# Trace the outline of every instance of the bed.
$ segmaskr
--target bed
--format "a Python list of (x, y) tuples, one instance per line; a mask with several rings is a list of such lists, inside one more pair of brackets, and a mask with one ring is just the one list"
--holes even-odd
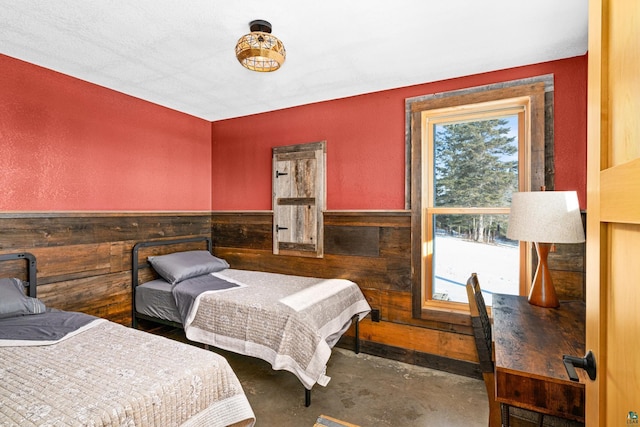
[[(310, 391), (315, 384), (326, 386), (331, 378), (326, 375), (326, 368), (333, 346), (355, 320), (356, 328), (356, 352), (359, 351), (358, 322), (372, 310), (356, 283), (342, 279), (328, 279), (233, 269), (223, 260), (211, 255), (211, 239), (207, 237), (187, 239), (141, 242), (133, 248), (133, 279), (134, 321), (141, 319), (151, 320), (183, 327), (188, 339), (204, 344), (267, 361), (274, 370), (285, 370), (295, 374), (305, 388), (305, 406), (310, 405)], [(197, 242), (206, 242), (206, 249), (177, 251), (162, 250), (163, 255), (153, 255), (153, 250), (161, 246), (183, 245)], [(139, 269), (149, 262), (159, 277), (144, 282), (139, 279)], [(192, 260), (193, 256), (201, 256), (200, 261)], [(192, 294), (184, 297), (183, 292)]]
[(0, 278), (0, 425), (41, 426), (180, 426), (184, 427), (209, 426), (254, 426), (255, 417), (238, 379), (224, 358), (210, 351), (84, 314), (51, 309), (36, 298), (36, 259), (31, 253), (0, 255), (0, 261), (26, 260), (28, 268), (27, 281), (14, 278)]

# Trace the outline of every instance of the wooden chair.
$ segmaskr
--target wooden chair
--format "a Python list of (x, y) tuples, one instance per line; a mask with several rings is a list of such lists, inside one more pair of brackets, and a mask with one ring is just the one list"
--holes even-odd
[(492, 356), (492, 338), (491, 325), (485, 303), (476, 273), (472, 273), (467, 282), (466, 286), (469, 303), (472, 324), (477, 351), (481, 370), (487, 392), (489, 403), (489, 427), (501, 427), (501, 405), (495, 399), (494, 363)]
[[(494, 366), (492, 346), (492, 328), (488, 313), (476, 273), (472, 273), (467, 282), (466, 286), (474, 335), (480, 366), (487, 392), (489, 403), (489, 427), (498, 427), (502, 426), (509, 427), (511, 422), (510, 409), (509, 405), (503, 404), (495, 400), (495, 391)], [(542, 427), (543, 418), (542, 414), (518, 408), (512, 408), (518, 412), (518, 420), (529, 420), (529, 426), (532, 423)]]

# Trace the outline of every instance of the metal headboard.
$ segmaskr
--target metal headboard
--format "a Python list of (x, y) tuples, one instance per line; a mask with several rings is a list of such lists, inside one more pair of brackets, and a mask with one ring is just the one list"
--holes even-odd
[(36, 259), (34, 255), (28, 252), (19, 253), (7, 254), (0, 255), (0, 262), (5, 261), (16, 260), (23, 259), (27, 261), (27, 272), (28, 282), (23, 282), (28, 288), (28, 296), (35, 298), (37, 293), (37, 272)]
[(170, 240), (150, 241), (140, 242), (134, 245), (132, 253), (132, 325), (135, 329), (137, 325), (137, 316), (135, 304), (135, 290), (139, 283), (139, 270), (140, 266), (138, 257), (139, 249), (149, 247), (173, 245), (185, 243), (198, 242), (207, 242), (207, 249), (211, 254), (212, 250), (212, 239), (209, 237), (202, 236), (198, 237), (186, 238)]

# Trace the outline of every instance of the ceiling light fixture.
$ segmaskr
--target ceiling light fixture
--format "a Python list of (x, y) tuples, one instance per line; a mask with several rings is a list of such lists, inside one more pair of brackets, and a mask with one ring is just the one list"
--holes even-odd
[(235, 50), (238, 61), (247, 69), (260, 72), (270, 72), (279, 69), (285, 60), (286, 52), (283, 43), (277, 38), (271, 34), (272, 27), (269, 22), (262, 20), (255, 20), (250, 23), (250, 33), (243, 36), (238, 40)]

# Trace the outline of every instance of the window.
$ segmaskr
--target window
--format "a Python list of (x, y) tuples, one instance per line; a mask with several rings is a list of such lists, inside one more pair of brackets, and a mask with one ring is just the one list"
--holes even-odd
[(414, 313), (416, 317), (441, 319), (437, 313), (462, 313), (468, 310), (465, 283), (472, 272), (478, 273), (489, 305), (492, 292), (524, 294), (528, 291), (527, 277), (531, 276), (530, 252), (526, 245), (506, 239), (506, 229), (512, 192), (540, 188), (544, 183), (544, 82), (495, 89), (481, 90), (436, 97), (411, 104), (411, 182), (413, 294)]
[(487, 305), (491, 305), (493, 292), (519, 294), (519, 252), (518, 243), (505, 238), (511, 194), (519, 189), (518, 176), (527, 176), (526, 161), (521, 175), (518, 153), (526, 150), (528, 138), (525, 134), (527, 98), (504, 101), (506, 102), (475, 105), (467, 112), (458, 113), (449, 109), (423, 111), (422, 116), (423, 124), (423, 164), (427, 165), (423, 181), (433, 184), (423, 186), (423, 240), (426, 252), (423, 256), (423, 277), (424, 294), (428, 300), (467, 303), (465, 284), (470, 272), (476, 272), (482, 280)]

